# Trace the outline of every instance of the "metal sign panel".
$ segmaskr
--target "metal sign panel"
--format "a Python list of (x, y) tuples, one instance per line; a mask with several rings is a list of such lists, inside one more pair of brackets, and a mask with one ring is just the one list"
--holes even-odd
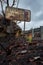
[(30, 10), (23, 9), (11, 7), (7, 7), (5, 11), (6, 13), (5, 14), (6, 18), (11, 20), (14, 19), (12, 20), (23, 21), (30, 21), (31, 19), (31, 14)]

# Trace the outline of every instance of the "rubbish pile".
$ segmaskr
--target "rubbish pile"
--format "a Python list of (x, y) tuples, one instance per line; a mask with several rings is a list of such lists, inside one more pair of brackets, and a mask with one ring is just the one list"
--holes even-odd
[[(37, 44), (34, 45), (28, 42), (27, 41), (25, 37), (23, 36), (17, 36), (17, 37), (13, 34), (15, 33), (10, 33), (8, 34), (7, 32), (7, 35), (3, 37), (0, 37), (0, 65), (43, 65), (43, 46), (38, 45), (37, 47)], [(0, 32), (3, 32), (1, 30), (0, 28)], [(16, 31), (17, 33), (17, 30)]]

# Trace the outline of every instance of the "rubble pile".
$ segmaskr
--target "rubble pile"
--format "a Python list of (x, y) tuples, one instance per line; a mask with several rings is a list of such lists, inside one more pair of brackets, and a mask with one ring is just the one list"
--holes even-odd
[[(43, 46), (42, 46), (35, 44), (35, 45), (28, 42), (27, 41), (25, 37), (23, 36), (19, 36), (15, 37), (17, 36), (13, 34), (15, 33), (8, 33), (7, 31), (6, 36), (2, 37), (0, 37), (0, 65), (43, 65)], [(21, 29), (17, 29), (19, 28), (17, 26), (16, 32), (19, 30)], [(4, 33), (1, 31), (0, 31), (0, 32)], [(0, 28), (0, 30), (1, 30), (1, 29)], [(33, 42), (32, 41), (32, 43), (33, 43)]]

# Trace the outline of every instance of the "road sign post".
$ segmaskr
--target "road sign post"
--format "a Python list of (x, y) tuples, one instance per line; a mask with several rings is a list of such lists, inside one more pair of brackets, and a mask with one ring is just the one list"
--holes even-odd
[(29, 10), (17, 8), (11, 7), (6, 7), (5, 16), (6, 18), (11, 20), (11, 19), (19, 21), (23, 21), (28, 22), (31, 20), (31, 11)]
[(8, 19), (12, 20), (16, 21), (14, 20), (19, 21), (24, 21), (24, 33), (25, 31), (25, 22), (30, 22), (31, 18), (31, 11), (29, 10), (19, 8), (11, 7), (6, 7), (5, 13), (5, 17)]

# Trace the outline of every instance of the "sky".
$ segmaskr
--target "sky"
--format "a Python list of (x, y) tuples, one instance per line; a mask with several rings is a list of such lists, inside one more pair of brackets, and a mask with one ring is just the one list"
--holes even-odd
[[(19, 4), (18, 7), (30, 10), (31, 12), (31, 21), (30, 22), (26, 22), (25, 28), (27, 29), (25, 30), (28, 30), (32, 28), (36, 28), (42, 26), (43, 26), (43, 0), (19, 0)], [(18, 24), (20, 25), (20, 26), (23, 30), (23, 22)]]
[[(42, 26), (43, 26), (43, 0), (19, 0), (19, 4), (18, 7), (21, 8), (26, 9), (31, 11), (31, 21), (29, 22), (25, 22), (26, 23), (25, 26), (25, 30), (28, 30), (32, 28), (36, 28)], [(22, 22), (18, 24), (22, 29), (23, 31), (24, 27), (24, 23), (22, 20)], [(11, 6), (12, 1), (13, 0), (9, 0)], [(0, 10), (1, 10), (1, 9), (0, 8)]]

